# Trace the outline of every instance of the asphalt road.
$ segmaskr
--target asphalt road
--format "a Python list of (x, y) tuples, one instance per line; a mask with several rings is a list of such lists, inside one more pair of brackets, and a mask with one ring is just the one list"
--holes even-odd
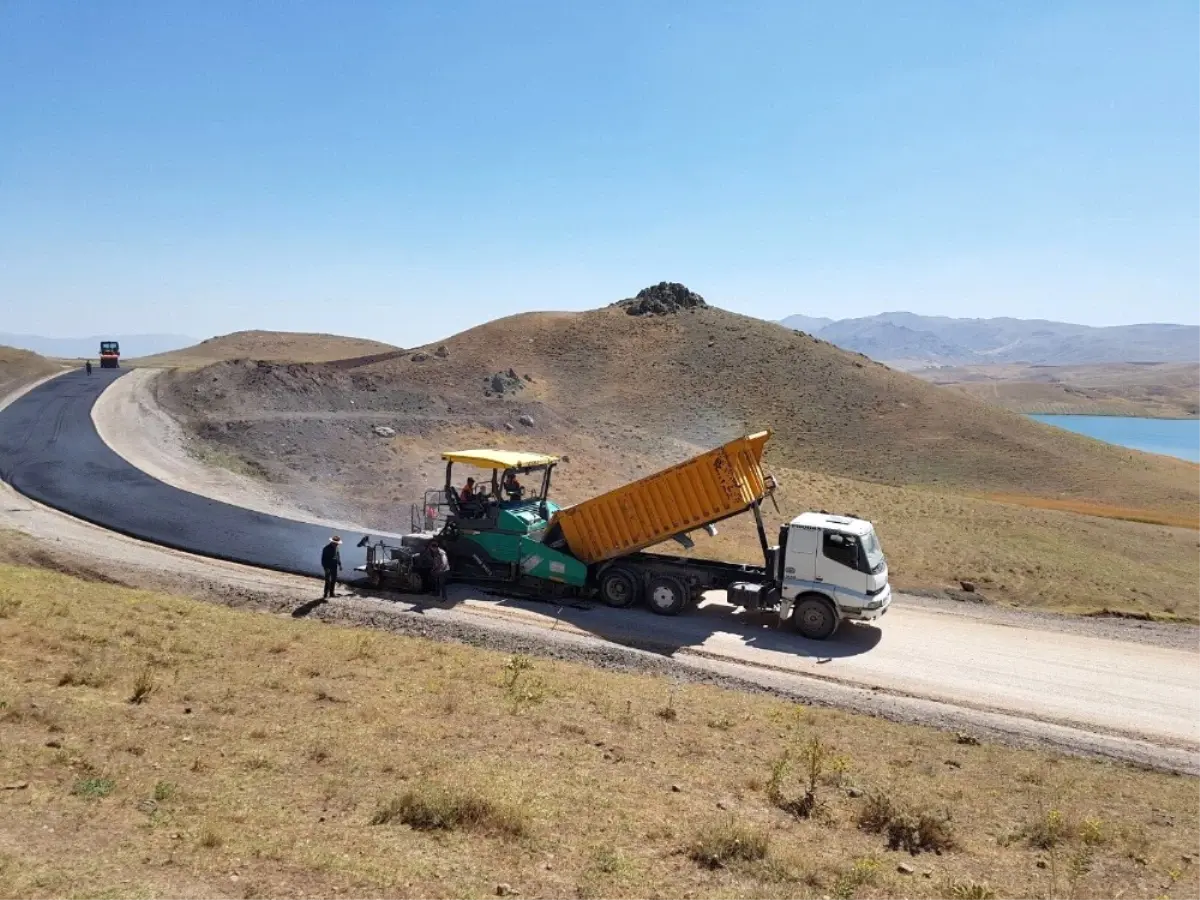
[[(89, 412), (99, 394), (128, 370), (96, 370), (89, 376), (81, 370), (48, 380), (0, 411), (0, 478), (25, 495), (44, 504), (119, 533), (187, 552), (299, 575), (320, 577), (320, 551), (331, 535), (326, 528), (241, 508), (171, 487), (138, 470), (112, 451), (98, 435)], [(344, 577), (365, 561), (365, 551), (354, 546), (362, 534), (342, 534)]]

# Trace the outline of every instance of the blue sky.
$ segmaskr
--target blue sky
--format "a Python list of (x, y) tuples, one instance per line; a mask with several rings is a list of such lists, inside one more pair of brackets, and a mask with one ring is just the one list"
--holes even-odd
[(1193, 2), (727, 2), (289, 2), (7, 0), (0, 13), (0, 330), (58, 335), (170, 331), (201, 337), (249, 327), (356, 333), (412, 347), (497, 316), (532, 309), (584, 309), (612, 302), (660, 280), (681, 280), (719, 306), (772, 319), (799, 312), (840, 318), (897, 309), (948, 315), (1045, 317), (1096, 324), (1200, 320), (1200, 74), (1197, 8)]

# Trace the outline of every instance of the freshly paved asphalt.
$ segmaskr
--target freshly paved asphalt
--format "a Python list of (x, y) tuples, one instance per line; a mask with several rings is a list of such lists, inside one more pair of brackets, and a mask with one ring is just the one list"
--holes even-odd
[[(331, 535), (326, 528), (244, 509), (174, 488), (138, 470), (109, 448), (98, 435), (89, 412), (102, 391), (126, 370), (96, 370), (89, 376), (82, 370), (66, 373), (39, 386), (0, 411), (0, 478), (31, 499), (116, 532), (190, 553), (300, 575), (321, 576), (320, 551)], [(352, 570), (365, 562), (365, 551), (355, 546), (362, 534), (342, 533), (343, 580), (351, 580), (359, 574)]]

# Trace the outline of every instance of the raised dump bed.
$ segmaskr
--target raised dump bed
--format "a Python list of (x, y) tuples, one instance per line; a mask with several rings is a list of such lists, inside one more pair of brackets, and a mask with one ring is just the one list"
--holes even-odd
[(551, 533), (557, 525), (572, 555), (589, 565), (623, 556), (739, 514), (761, 501), (772, 485), (760, 462), (771, 431), (763, 431), (737, 439), (686, 461), (596, 497), (557, 512), (551, 524)]

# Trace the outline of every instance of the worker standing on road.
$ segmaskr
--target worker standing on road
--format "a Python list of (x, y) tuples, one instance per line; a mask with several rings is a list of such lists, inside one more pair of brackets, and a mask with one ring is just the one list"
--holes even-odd
[(335, 590), (338, 573), (342, 566), (340, 555), (341, 538), (335, 534), (323, 549), (321, 556), (321, 561), (324, 574), (324, 589), (323, 600), (335, 597)]
[(436, 540), (429, 543), (429, 550), (431, 561), (431, 573), (433, 577), (435, 592), (443, 601), (447, 599), (447, 590), (446, 583), (450, 568), (447, 553)]
[(92, 365), (89, 359), (85, 363), (86, 373), (91, 376), (92, 370)]

